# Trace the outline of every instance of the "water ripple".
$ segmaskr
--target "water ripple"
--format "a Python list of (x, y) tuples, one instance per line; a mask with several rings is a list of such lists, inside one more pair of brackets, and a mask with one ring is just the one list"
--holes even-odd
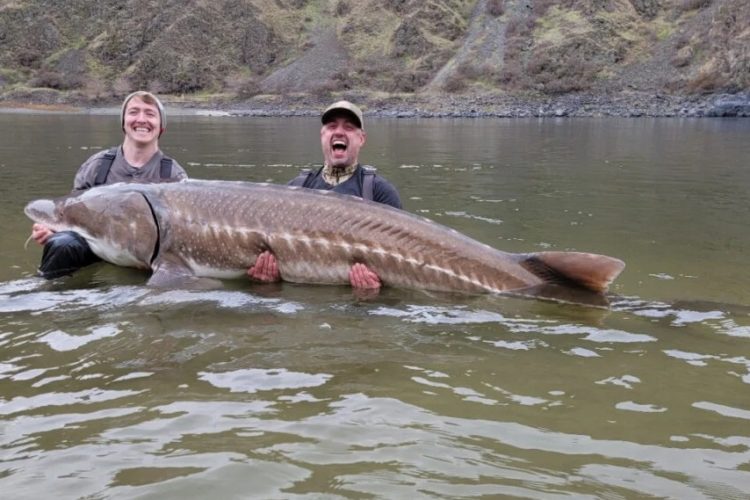
[(271, 370), (251, 369), (245, 369), (219, 373), (199, 372), (199, 379), (206, 381), (218, 388), (228, 389), (232, 392), (241, 392), (252, 393), (260, 391), (314, 387), (322, 385), (333, 376), (328, 374), (311, 374), (292, 372), (282, 369)]

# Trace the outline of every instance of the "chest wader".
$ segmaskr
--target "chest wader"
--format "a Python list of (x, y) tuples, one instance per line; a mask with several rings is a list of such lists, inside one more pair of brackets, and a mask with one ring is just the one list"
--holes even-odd
[[(97, 174), (94, 182), (94, 186), (98, 186), (106, 184), (106, 180), (110, 171), (115, 158), (116, 158), (117, 148), (113, 148), (103, 155), (102, 159), (97, 168)], [(171, 175), (173, 160), (167, 156), (163, 156), (160, 162), (160, 179), (165, 180), (170, 179)]]
[[(377, 170), (376, 168), (368, 166), (362, 166), (363, 172), (363, 180), (361, 197), (366, 200), (373, 201), (374, 199), (374, 180)], [(293, 179), (289, 184), (291, 186), (307, 187), (305, 185), (320, 169), (315, 172), (310, 169), (303, 169), (298, 176)]]

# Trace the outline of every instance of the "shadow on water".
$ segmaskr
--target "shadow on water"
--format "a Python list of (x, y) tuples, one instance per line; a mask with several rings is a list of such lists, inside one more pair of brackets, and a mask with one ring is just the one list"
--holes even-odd
[[(347, 286), (305, 285), (288, 283), (268, 284), (253, 284), (240, 279), (221, 282), (214, 290), (194, 289), (159, 290), (146, 287), (148, 273), (101, 263), (84, 268), (74, 275), (50, 280), (35, 277), (0, 283), (0, 296), (4, 298), (1, 309), (7, 311), (13, 308), (12, 303), (23, 298), (30, 300), (29, 310), (43, 310), (42, 304), (51, 297), (57, 296), (61, 302), (74, 302), (88, 296), (103, 295), (101, 305), (106, 308), (108, 297), (120, 297), (110, 305), (140, 307), (152, 301), (170, 303), (175, 306), (188, 306), (194, 303), (207, 303), (231, 309), (254, 303), (284, 303), (289, 311), (311, 310), (317, 312), (324, 310), (365, 313), (385, 307), (403, 307), (407, 305), (426, 305), (449, 308), (456, 307), (456, 314), (474, 307), (515, 315), (523, 314), (596, 321), (615, 313), (629, 313), (644, 317), (659, 318), (674, 317), (683, 322), (730, 317), (740, 319), (750, 316), (750, 306), (737, 304), (698, 300), (677, 300), (671, 303), (618, 295), (613, 293), (602, 295), (582, 289), (549, 285), (501, 295), (472, 295), (386, 288), (373, 295), (361, 295)], [(34, 297), (41, 298), (34, 306)]]

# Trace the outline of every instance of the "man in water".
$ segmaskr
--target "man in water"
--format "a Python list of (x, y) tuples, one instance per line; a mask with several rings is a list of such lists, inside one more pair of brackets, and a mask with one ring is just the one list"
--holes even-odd
[[(137, 91), (127, 96), (122, 104), (120, 118), (124, 139), (121, 146), (95, 153), (80, 166), (74, 180), (73, 192), (83, 191), (95, 186), (120, 182), (154, 182), (175, 181), (187, 178), (186, 172), (176, 161), (164, 155), (159, 149), (158, 140), (166, 128), (166, 115), (162, 104), (154, 94), (144, 91)], [(42, 261), (37, 274), (49, 279), (71, 274), (81, 268), (100, 260), (92, 251), (83, 237), (72, 231), (55, 232), (45, 225), (37, 223), (32, 226), (32, 238), (38, 243), (44, 245)]]
[[(323, 189), (356, 196), (398, 208), (402, 207), (398, 192), (394, 186), (383, 177), (377, 175), (374, 168), (359, 164), (359, 153), (366, 141), (362, 111), (355, 105), (347, 101), (338, 101), (327, 108), (323, 113), (321, 119), (322, 125), (320, 133), (324, 165), (316, 171), (304, 171), (288, 184), (313, 189)], [(276, 258), (271, 252), (266, 251), (259, 256), (255, 264), (248, 271), (248, 275), (254, 280), (264, 282), (275, 282), (281, 279)], [(355, 263), (349, 271), (350, 284), (355, 288), (375, 290), (380, 288), (381, 282), (378, 275), (361, 263)]]

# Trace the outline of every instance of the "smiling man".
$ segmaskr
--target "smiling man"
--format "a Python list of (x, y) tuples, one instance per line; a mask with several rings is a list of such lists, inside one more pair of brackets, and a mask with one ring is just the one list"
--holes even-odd
[[(121, 182), (150, 182), (173, 181), (187, 178), (186, 172), (176, 161), (164, 155), (159, 149), (158, 140), (166, 128), (166, 116), (163, 105), (151, 92), (137, 91), (127, 96), (123, 101), (120, 117), (124, 138), (121, 146), (96, 153), (81, 165), (75, 177), (73, 191), (81, 191), (99, 185)], [(38, 274), (48, 279), (64, 276), (99, 260), (82, 237), (71, 231), (54, 232), (43, 224), (33, 224), (31, 237), (38, 243), (45, 246)]]
[[(304, 171), (288, 184), (313, 189), (330, 190), (359, 197), (398, 208), (402, 208), (400, 197), (395, 187), (383, 177), (378, 175), (373, 167), (360, 165), (359, 154), (366, 141), (362, 110), (349, 101), (339, 101), (326, 108), (321, 117), (322, 126), (320, 132), (324, 164), (320, 169)], [(258, 258), (255, 265), (249, 269), (248, 274), (254, 280), (264, 282), (273, 282), (281, 279), (275, 256), (269, 252), (263, 252)], [(354, 263), (349, 274), (351, 286), (360, 289), (378, 289), (381, 285), (379, 277), (362, 263)]]

